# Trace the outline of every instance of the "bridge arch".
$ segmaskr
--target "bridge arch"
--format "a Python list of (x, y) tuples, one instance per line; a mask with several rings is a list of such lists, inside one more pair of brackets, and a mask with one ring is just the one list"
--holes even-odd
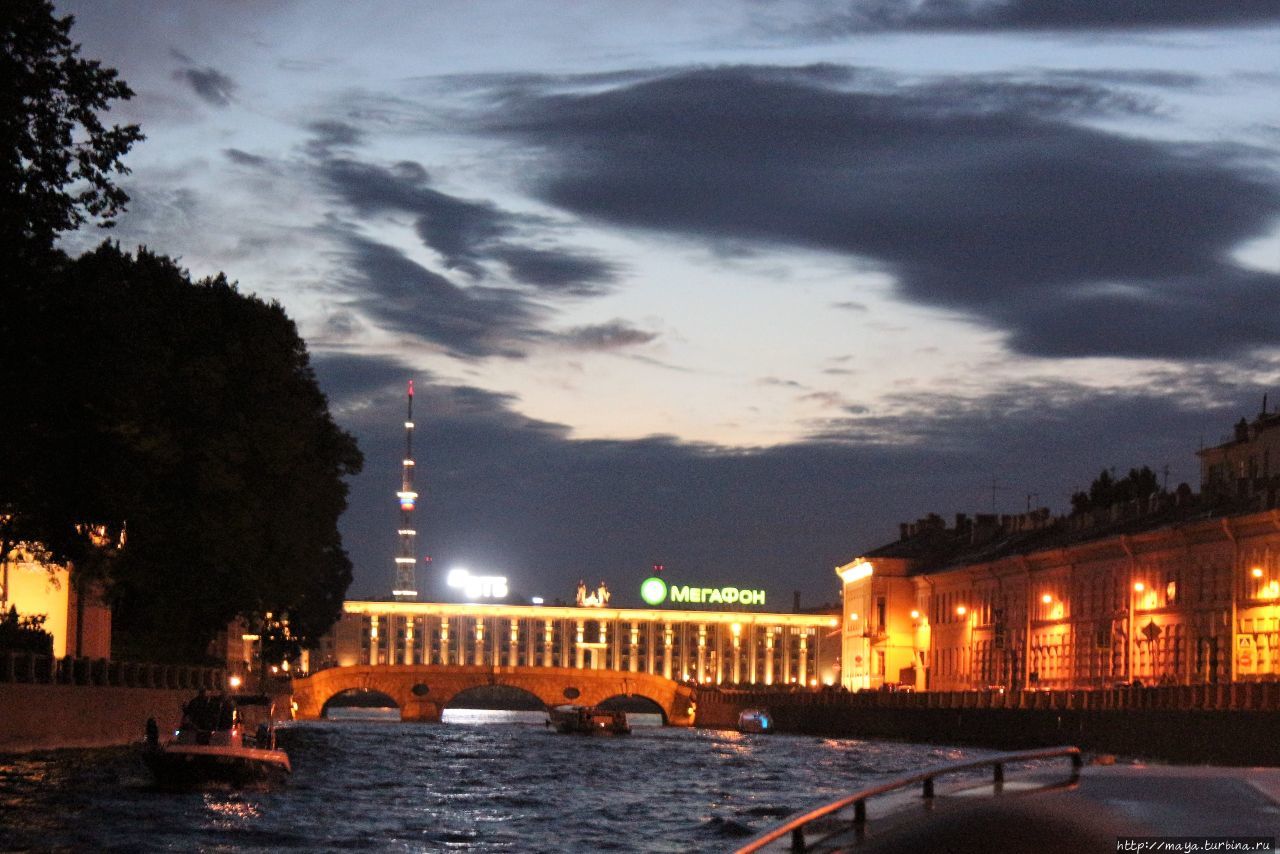
[(400, 707), (394, 697), (380, 691), (355, 687), (341, 691), (328, 698), (322, 705), (320, 716), (327, 717), (330, 710), (337, 707), (372, 708)]
[(527, 691), (548, 707), (568, 703), (596, 705), (611, 697), (638, 695), (650, 699), (662, 709), (666, 723), (677, 726), (692, 726), (694, 713), (694, 696), (691, 688), (657, 675), (619, 671), (562, 668), (416, 665), (360, 665), (322, 670), (293, 682), (293, 696), (299, 719), (313, 719), (319, 717), (326, 703), (340, 692), (354, 688), (379, 691), (391, 697), (400, 709), (402, 720), (439, 721), (444, 708), (462, 691), (484, 685), (504, 685)]
[(603, 708), (620, 710), (628, 713), (657, 714), (662, 718), (662, 722), (666, 724), (666, 710), (659, 702), (642, 694), (635, 693), (631, 694), (620, 694), (606, 698), (597, 704)]
[(449, 709), (496, 709), (516, 711), (545, 711), (546, 705), (540, 697), (523, 687), (500, 683), (482, 684), (464, 688), (453, 695), (445, 706)]

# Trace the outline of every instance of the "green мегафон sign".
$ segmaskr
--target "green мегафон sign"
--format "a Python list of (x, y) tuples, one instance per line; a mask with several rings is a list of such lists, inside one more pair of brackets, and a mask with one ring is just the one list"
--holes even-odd
[(647, 579), (641, 584), (640, 593), (642, 600), (652, 606), (658, 606), (669, 598), (672, 604), (710, 604), (763, 606), (765, 602), (765, 591), (732, 587), (712, 588), (687, 586), (668, 586), (664, 580), (655, 576)]

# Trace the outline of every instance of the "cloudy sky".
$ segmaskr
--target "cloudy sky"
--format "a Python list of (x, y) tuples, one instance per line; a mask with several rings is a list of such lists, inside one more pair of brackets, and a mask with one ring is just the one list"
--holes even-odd
[[(113, 236), (179, 257), (195, 276), (224, 271), (246, 290), (281, 302), (299, 323), (337, 420), (357, 436), (367, 458), (342, 529), (357, 570), (352, 596), (387, 596), (393, 578), (404, 383), (416, 379), (420, 505), (421, 590), (434, 599), (445, 568), (508, 575), (517, 591), (567, 597), (578, 579), (605, 580), (629, 604), (650, 564), (663, 562), (672, 581), (767, 587), (771, 606), (836, 598), (835, 565), (895, 537), (897, 523), (930, 513), (1017, 512), (1042, 504), (1057, 512), (1103, 468), (1149, 465), (1175, 484), (1199, 482), (1195, 451), (1280, 394), (1280, 9), (1275, 0), (887, 0), (740, 2), (168, 2), (58, 1), (85, 53), (119, 69), (138, 95), (112, 115), (141, 124), (148, 138), (129, 155), (131, 207)], [(89, 232), (68, 241), (74, 250), (102, 238)]]

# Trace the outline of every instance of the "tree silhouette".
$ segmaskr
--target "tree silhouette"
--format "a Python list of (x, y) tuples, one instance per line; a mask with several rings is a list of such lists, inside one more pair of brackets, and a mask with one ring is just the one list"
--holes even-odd
[(41, 0), (5, 0), (0, 6), (0, 144), (0, 248), (8, 263), (48, 253), (57, 235), (94, 220), (107, 227), (129, 198), (113, 181), (113, 176), (128, 173), (120, 160), (142, 136), (137, 125), (105, 125), (100, 116), (113, 101), (132, 98), (133, 93), (114, 70), (79, 56), (80, 47), (69, 39), (73, 17), (56, 18), (52, 3)]
[[(0, 362), (15, 368), (0, 373), (0, 399), (20, 402), (8, 410), (11, 428), (0, 432), (0, 506), (25, 535), (106, 582), (113, 606), (119, 655), (195, 660), (214, 636), (238, 615), (256, 625), (263, 614), (288, 612), (290, 631), (303, 642), (313, 641), (336, 620), (352, 573), (336, 525), (347, 504), (344, 477), (360, 470), (362, 459), (353, 439), (333, 423), (295, 326), (279, 305), (241, 294), (223, 275), (193, 283), (172, 260), (141, 249), (134, 257), (108, 243), (54, 271), (46, 287), (27, 291), (10, 305), (15, 335), (0, 340)], [(118, 550), (101, 546), (117, 542), (127, 523), (127, 544)]]
[(1116, 480), (1108, 470), (1103, 470), (1091, 484), (1088, 492), (1077, 492), (1071, 497), (1072, 513), (1076, 514), (1105, 509), (1115, 504), (1137, 499), (1142, 499), (1160, 491), (1158, 476), (1149, 467), (1144, 466), (1140, 469), (1131, 469), (1125, 477)]

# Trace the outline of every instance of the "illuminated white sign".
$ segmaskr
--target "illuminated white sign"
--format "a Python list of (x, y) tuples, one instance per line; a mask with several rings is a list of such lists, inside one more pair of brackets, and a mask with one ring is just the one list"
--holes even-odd
[(508, 581), (506, 577), (500, 576), (472, 576), (467, 569), (451, 569), (446, 578), (446, 583), (450, 587), (462, 590), (464, 596), (468, 599), (495, 598), (505, 598), (508, 594)]
[(760, 590), (731, 587), (711, 588), (685, 586), (670, 586), (661, 578), (655, 576), (647, 579), (642, 584), (640, 594), (642, 599), (651, 606), (658, 606), (669, 598), (671, 603), (698, 604), (733, 604), (751, 606), (761, 606), (765, 604), (765, 590)]

